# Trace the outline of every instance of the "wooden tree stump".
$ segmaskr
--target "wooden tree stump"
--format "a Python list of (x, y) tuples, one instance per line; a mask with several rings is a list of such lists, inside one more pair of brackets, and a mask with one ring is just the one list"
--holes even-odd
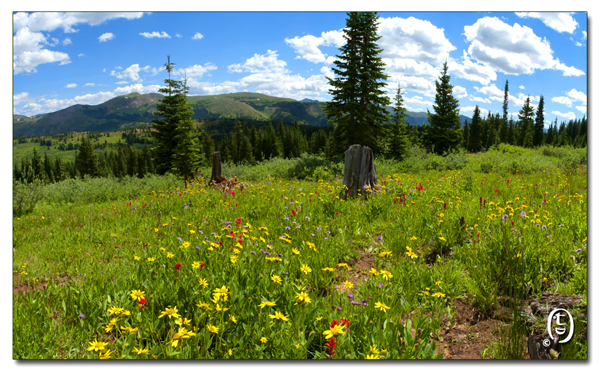
[(365, 196), (371, 192), (379, 191), (381, 187), (377, 185), (377, 177), (372, 150), (368, 147), (356, 144), (349, 147), (345, 154), (344, 174), (343, 183), (346, 188), (341, 191), (340, 198), (346, 200), (348, 196), (355, 197), (360, 193)]
[(217, 151), (212, 153), (212, 167), (211, 178), (208, 184), (209, 185), (219, 182), (219, 180), (221, 177), (221, 158), (220, 153), (221, 152)]

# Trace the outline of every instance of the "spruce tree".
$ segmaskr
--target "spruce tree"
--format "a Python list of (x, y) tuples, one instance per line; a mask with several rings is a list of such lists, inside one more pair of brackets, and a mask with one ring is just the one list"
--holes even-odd
[(393, 113), (392, 122), (389, 129), (389, 147), (388, 152), (389, 156), (398, 160), (401, 160), (406, 157), (410, 145), (406, 130), (405, 120), (408, 115), (406, 113), (406, 109), (403, 104), (404, 100), (402, 95), (400, 86), (398, 86), (395, 98), (395, 102), (393, 108)]
[(428, 149), (432, 148), (435, 153), (440, 154), (458, 149), (463, 139), (463, 136), (459, 114), (459, 101), (452, 95), (453, 87), (450, 83), (450, 77), (447, 72), (448, 68), (446, 61), (443, 66), (442, 74), (436, 82), (436, 91), (435, 102), (433, 106), (433, 114), (428, 109), (428, 124), (425, 128), (425, 132), (424, 143)]
[(208, 133), (209, 132), (205, 132), (202, 138), (202, 140), (201, 149), (204, 154), (205, 162), (205, 164), (209, 166), (211, 165), (212, 157), (212, 153), (215, 152), (215, 145), (213, 140)]
[(481, 139), (481, 120), (479, 107), (476, 105), (471, 121), (470, 127), (469, 138), (469, 144), (467, 148), (469, 152), (476, 152), (480, 151), (482, 146)]
[(82, 138), (79, 148), (77, 156), (75, 160), (75, 166), (81, 177), (88, 175), (92, 177), (96, 177), (100, 175), (99, 162), (97, 155), (93, 152), (93, 148), (91, 142), (85, 138)]
[(543, 96), (540, 96), (540, 101), (536, 113), (534, 129), (533, 142), (533, 146), (541, 146), (544, 138), (544, 100)]
[(187, 101), (188, 86), (186, 81), (180, 81), (171, 79), (174, 63), (170, 62), (169, 56), (165, 67), (168, 73), (168, 77), (165, 81), (166, 86), (162, 87), (159, 92), (166, 94), (157, 105), (157, 110), (153, 113), (160, 118), (151, 120), (153, 129), (152, 134), (155, 139), (154, 154), (156, 172), (162, 175), (169, 171), (173, 171), (186, 180), (192, 177), (194, 169), (198, 166), (199, 159), (198, 143), (195, 135), (192, 119), (193, 112), (190, 105)]
[(468, 152), (469, 145), (470, 131), (470, 127), (469, 123), (467, 119), (465, 119), (463, 126), (463, 146)]
[[(521, 110), (520, 111), (518, 116), (519, 120), (519, 136), (517, 144), (526, 147), (533, 147), (533, 127), (534, 115), (533, 108), (530, 104), (530, 97), (527, 97)], [(531, 134), (530, 143), (529, 140), (526, 146), (525, 144), (525, 139), (527, 135), (529, 130), (531, 130)]]
[(382, 50), (377, 46), (377, 42), (380, 38), (377, 33), (377, 13), (365, 12), (349, 12), (346, 21), (346, 27), (343, 31), (346, 42), (340, 49), (341, 53), (334, 63), (333, 71), (337, 76), (333, 79), (328, 78), (329, 83), (333, 88), (329, 90), (332, 97), (331, 101), (326, 103), (324, 110), (328, 119), (334, 125), (335, 140), (341, 142), (330, 146), (330, 150), (337, 154), (342, 153), (351, 145), (358, 144), (370, 147), (376, 154), (381, 151), (380, 139), (383, 129), (383, 124), (388, 121), (388, 115), (386, 107), (391, 102), (383, 90), (386, 84), (385, 65), (379, 56)]

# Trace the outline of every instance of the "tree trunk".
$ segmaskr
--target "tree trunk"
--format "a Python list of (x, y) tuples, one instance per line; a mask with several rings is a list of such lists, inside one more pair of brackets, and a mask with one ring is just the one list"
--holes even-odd
[(345, 187), (340, 194), (340, 198), (347, 199), (347, 196), (356, 197), (359, 193), (363, 195), (380, 190), (382, 188), (377, 185), (377, 177), (372, 150), (368, 147), (356, 144), (349, 147), (345, 154), (344, 176), (343, 183)]
[(221, 156), (219, 151), (217, 151), (212, 153), (212, 167), (211, 178), (208, 184), (209, 185), (218, 182), (221, 177)]

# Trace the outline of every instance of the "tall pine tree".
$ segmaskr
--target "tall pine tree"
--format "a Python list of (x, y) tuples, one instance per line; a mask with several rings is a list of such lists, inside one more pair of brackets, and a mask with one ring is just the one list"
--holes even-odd
[(542, 145), (544, 138), (544, 100), (543, 96), (540, 96), (539, 104), (536, 113), (534, 128), (533, 142), (533, 146), (537, 147), (538, 146)]
[(447, 72), (448, 68), (446, 61), (443, 66), (442, 74), (436, 82), (436, 91), (435, 102), (433, 106), (433, 114), (428, 109), (428, 124), (425, 128), (424, 143), (428, 149), (433, 149), (434, 153), (441, 154), (458, 148), (463, 140), (463, 136), (459, 114), (459, 101), (452, 95), (453, 87), (450, 83), (450, 77)]
[(388, 114), (385, 107), (391, 102), (384, 92), (385, 82), (388, 76), (384, 73), (385, 65), (379, 56), (382, 50), (376, 43), (380, 38), (377, 33), (377, 13), (365, 12), (349, 12), (344, 31), (345, 44), (340, 48), (341, 54), (334, 63), (333, 72), (338, 76), (334, 79), (327, 78), (332, 88), (330, 92), (332, 96), (331, 101), (326, 103), (324, 110), (329, 120), (335, 127), (333, 138), (340, 143), (330, 143), (329, 149), (336, 152), (340, 150), (345, 151), (350, 145), (357, 144), (368, 146), (376, 153), (381, 151), (380, 139), (383, 129), (383, 125), (388, 119)]
[(395, 103), (393, 107), (393, 112), (392, 122), (389, 131), (389, 145), (388, 154), (395, 159), (402, 160), (407, 154), (410, 144), (408, 141), (407, 132), (405, 122), (407, 116), (406, 111), (407, 111), (403, 104), (404, 100), (402, 96), (400, 85), (398, 86), (395, 98)]

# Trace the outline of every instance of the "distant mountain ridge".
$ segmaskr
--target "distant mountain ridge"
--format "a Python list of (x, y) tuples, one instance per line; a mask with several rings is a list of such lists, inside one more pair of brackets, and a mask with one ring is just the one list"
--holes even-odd
[[(73, 131), (112, 131), (149, 123), (156, 117), (153, 113), (156, 109), (157, 103), (164, 95), (154, 93), (146, 94), (133, 93), (116, 97), (97, 105), (75, 105), (55, 112), (29, 117), (13, 114), (13, 138), (63, 133)], [(193, 120), (226, 118), (230, 119), (270, 121), (274, 124), (280, 120), (314, 126), (328, 126), (327, 119), (321, 107), (326, 103), (308, 99), (299, 101), (288, 98), (274, 97), (262, 94), (242, 92), (207, 96), (188, 96), (188, 102), (192, 105), (194, 113)], [(427, 112), (408, 112), (407, 122), (413, 125), (421, 125), (427, 122)], [(461, 122), (471, 119), (461, 115)]]

